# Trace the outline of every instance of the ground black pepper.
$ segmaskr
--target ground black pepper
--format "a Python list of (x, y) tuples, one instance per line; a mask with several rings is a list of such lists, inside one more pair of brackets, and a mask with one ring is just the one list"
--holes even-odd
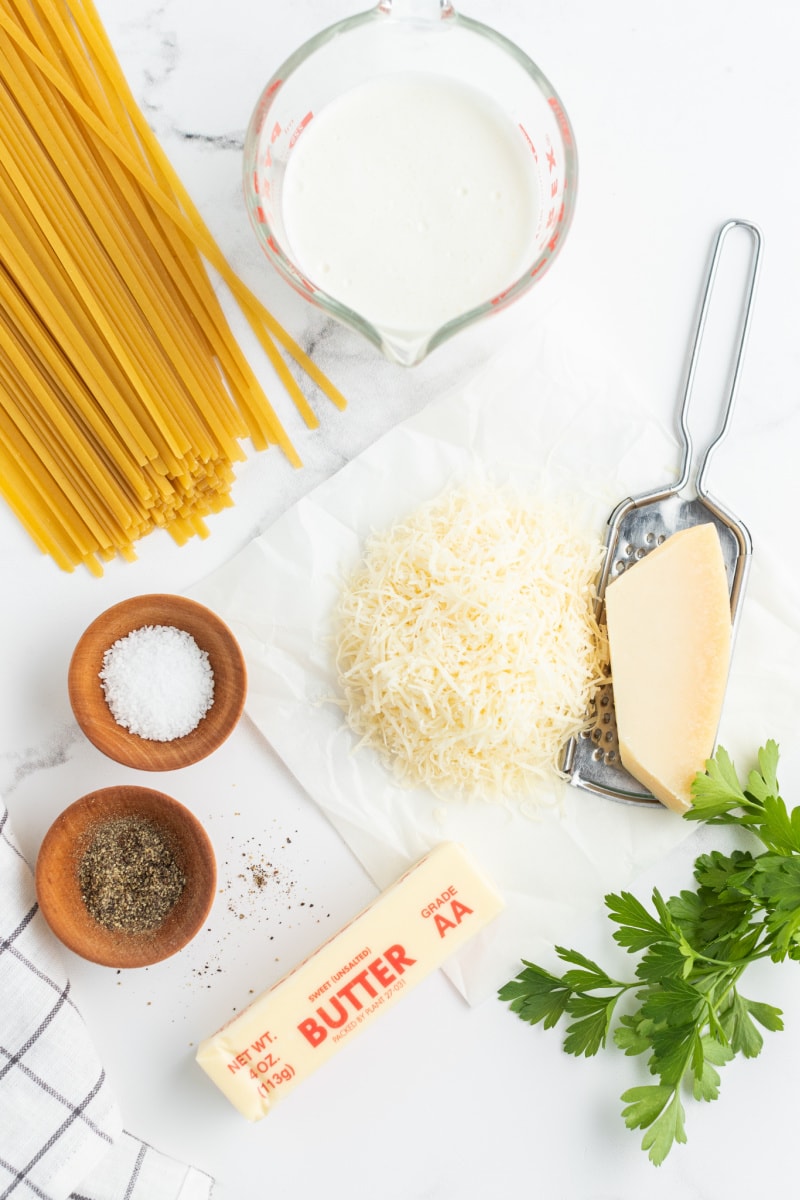
[(186, 879), (173, 853), (168, 834), (152, 821), (135, 815), (108, 820), (96, 828), (81, 858), (78, 869), (79, 884), (83, 900), (94, 919), (109, 929), (127, 933), (144, 933), (153, 931), (162, 923), (177, 902), (185, 886)]

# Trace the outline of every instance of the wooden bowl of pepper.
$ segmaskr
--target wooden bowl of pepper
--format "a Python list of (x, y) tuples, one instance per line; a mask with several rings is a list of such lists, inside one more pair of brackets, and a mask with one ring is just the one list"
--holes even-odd
[(198, 933), (208, 915), (216, 890), (216, 861), (210, 839), (200, 822), (185, 806), (165, 794), (140, 786), (115, 786), (88, 793), (65, 809), (46, 832), (37, 859), (35, 873), (36, 892), (41, 912), (57, 937), (71, 950), (89, 961), (118, 968), (139, 967), (154, 964), (176, 953)]

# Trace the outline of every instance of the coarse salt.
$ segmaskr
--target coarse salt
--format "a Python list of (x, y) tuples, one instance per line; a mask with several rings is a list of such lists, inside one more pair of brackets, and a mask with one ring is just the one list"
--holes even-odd
[(201, 649), (191, 635), (177, 627), (156, 625), (138, 628), (116, 642), (105, 652), (100, 677), (106, 701), (116, 723), (146, 740), (164, 742), (185, 736), (196, 728), (214, 702), (214, 679), (207, 652)]

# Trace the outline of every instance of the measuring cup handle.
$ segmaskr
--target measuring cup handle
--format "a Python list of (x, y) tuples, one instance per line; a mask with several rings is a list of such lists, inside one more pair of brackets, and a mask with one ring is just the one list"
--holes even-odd
[(752, 315), (754, 297), (760, 268), (763, 234), (757, 225), (746, 220), (732, 219), (724, 224), (717, 235), (706, 284), (689, 365), (685, 390), (679, 416), (679, 423), (683, 449), (683, 457), (680, 477), (675, 489), (681, 491), (689, 481), (692, 468), (693, 444), (688, 425), (688, 415), (695, 377), (715, 279), (725, 239), (734, 228), (743, 228), (751, 234), (753, 244), (749, 276), (746, 289), (741, 333), (736, 351), (733, 375), (720, 431), (707, 448), (697, 473), (696, 490), (701, 499), (706, 497), (705, 478), (712, 453), (727, 435), (736, 399)]

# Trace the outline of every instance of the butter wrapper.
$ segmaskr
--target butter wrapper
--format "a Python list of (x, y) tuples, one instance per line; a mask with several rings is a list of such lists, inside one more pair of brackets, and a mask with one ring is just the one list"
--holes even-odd
[(483, 928), (505, 907), (502, 897), (473, 865), (464, 849), (454, 841), (439, 844), (319, 949), (198, 1047), (197, 1062), (232, 1103), (249, 1120), (256, 1121), (370, 1023), (385, 1012)]

